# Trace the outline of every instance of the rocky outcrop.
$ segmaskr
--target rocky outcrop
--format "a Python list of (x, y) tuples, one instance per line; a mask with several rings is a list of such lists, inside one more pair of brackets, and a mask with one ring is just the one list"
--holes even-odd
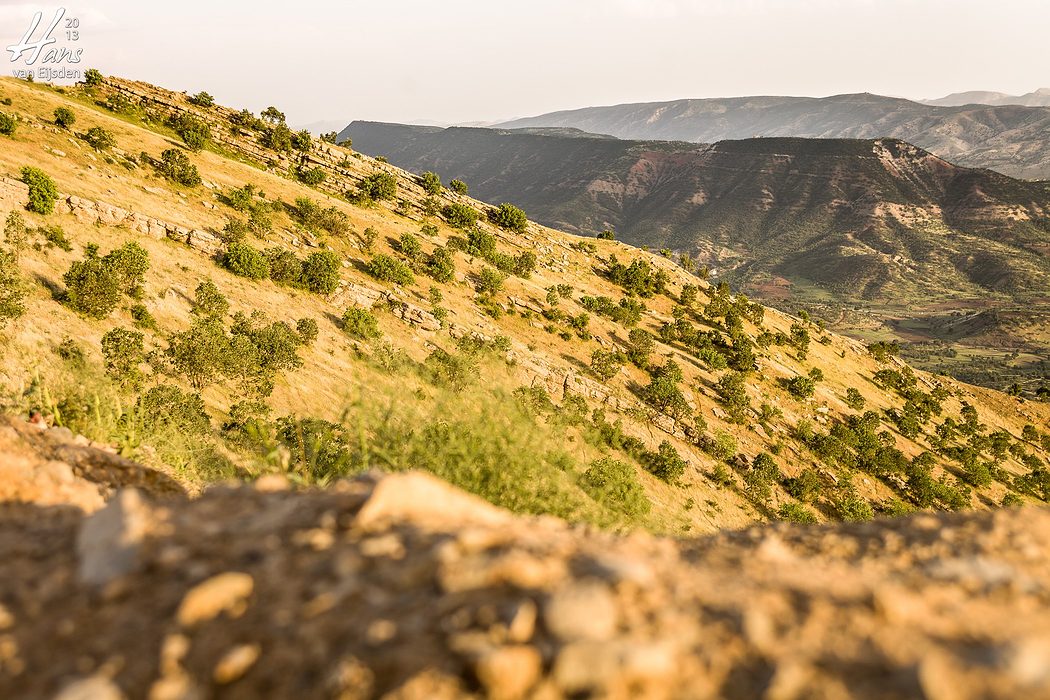
[(296, 493), (268, 478), (264, 488), (221, 488), (161, 507), (129, 491), (86, 520), (43, 509), (15, 514), (0, 508), (0, 650), (0, 695), (10, 697), (185, 697), (502, 698), (995, 698), (1046, 697), (1050, 689), (1050, 511), (1006, 510), (822, 527), (765, 527), (688, 541), (580, 530), (556, 519), (516, 517), (422, 474), (362, 477), (321, 492)]

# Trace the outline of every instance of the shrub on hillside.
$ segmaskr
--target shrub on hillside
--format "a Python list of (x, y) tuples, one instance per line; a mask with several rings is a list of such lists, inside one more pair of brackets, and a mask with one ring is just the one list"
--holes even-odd
[(382, 281), (391, 282), (402, 285), (409, 285), (414, 283), (414, 277), (411, 270), (403, 263), (385, 254), (375, 254), (366, 266), (366, 272), (376, 279)]
[(506, 279), (506, 276), (495, 269), (485, 266), (478, 274), (475, 286), (476, 292), (483, 296), (493, 296), (502, 290)]
[(211, 138), (211, 131), (209, 125), (201, 119), (188, 114), (182, 114), (171, 122), (172, 127), (183, 140), (187, 147), (194, 151), (201, 151)]
[(455, 278), (455, 263), (454, 252), (446, 247), (437, 247), (429, 257), (426, 264), (426, 273), (436, 281), (444, 283), (452, 282)]
[(317, 338), (319, 334), (319, 327), (317, 321), (311, 318), (300, 318), (296, 324), (296, 330), (301, 340), (303, 345), (311, 345)]
[(141, 384), (143, 376), (140, 366), (145, 360), (144, 337), (142, 333), (121, 328), (116, 328), (109, 331), (102, 337), (101, 346), (106, 374), (114, 379), (125, 388), (135, 388)]
[(581, 477), (581, 486), (594, 500), (606, 506), (612, 511), (623, 515), (630, 519), (646, 514), (650, 511), (651, 505), (642, 486), (638, 481), (634, 468), (630, 465), (610, 458), (603, 458), (592, 462)]
[(26, 295), (25, 287), (18, 270), (18, 263), (13, 253), (0, 249), (0, 329), (4, 326), (7, 320), (17, 318), (24, 314), (25, 310), (24, 300)]
[(207, 108), (214, 105), (214, 97), (206, 91), (202, 91), (188, 98), (189, 102), (197, 106)]
[(230, 306), (229, 300), (221, 292), (212, 280), (208, 279), (199, 283), (195, 290), (194, 299), (191, 305), (191, 313), (199, 317), (221, 319), (228, 313)]
[(84, 75), (84, 79), (83, 83), (90, 88), (95, 88), (102, 84), (104, 77), (100, 71), (92, 68), (87, 70)]
[(397, 182), (394, 176), (385, 172), (376, 172), (366, 177), (358, 186), (358, 190), (361, 196), (369, 200), (375, 201), (392, 199), (397, 194)]
[(301, 284), (308, 290), (314, 293), (325, 295), (335, 292), (339, 284), (341, 263), (340, 259), (336, 254), (329, 251), (318, 251), (310, 254), (302, 263)]
[(92, 148), (97, 151), (107, 151), (116, 145), (116, 140), (110, 132), (100, 126), (96, 126), (89, 129), (82, 137), (85, 142)]
[(528, 224), (528, 220), (525, 212), (520, 208), (508, 203), (502, 203), (495, 209), (489, 210), (488, 217), (491, 222), (500, 227), (514, 232), (523, 233), (527, 230)]
[(799, 399), (811, 398), (814, 395), (816, 386), (812, 378), (805, 376), (796, 376), (784, 381), (784, 386), (791, 395)]
[(441, 193), (442, 189), (442, 185), (440, 177), (434, 172), (426, 171), (416, 179), (424, 191), (429, 195), (435, 196)]
[(645, 468), (651, 473), (665, 482), (676, 483), (684, 474), (687, 464), (670, 442), (664, 440), (659, 446), (657, 452), (647, 454), (645, 460)]
[(846, 405), (853, 410), (859, 411), (863, 409), (866, 403), (864, 398), (860, 391), (853, 387), (847, 389), (845, 400)]
[(99, 257), (97, 245), (88, 245), (84, 259), (73, 263), (63, 277), (66, 288), (66, 302), (74, 310), (89, 317), (102, 319), (109, 315), (116, 306), (122, 293), (137, 294), (149, 265), (145, 251), (135, 243), (129, 243), (104, 257)]
[(17, 128), (17, 122), (15, 118), (3, 112), (0, 112), (0, 134), (8, 136), (13, 136)]
[(300, 181), (306, 185), (315, 187), (323, 183), (326, 178), (326, 172), (321, 166), (308, 169), (301, 168), (297, 169), (297, 176)]
[(370, 340), (378, 338), (382, 335), (376, 318), (372, 312), (366, 309), (351, 307), (346, 309), (342, 317), (344, 332), (354, 338), (361, 340)]
[(607, 351), (599, 348), (594, 351), (591, 356), (590, 367), (593, 373), (602, 381), (608, 381), (618, 374), (626, 360), (625, 356), (622, 352), (616, 351)]
[(244, 243), (232, 243), (227, 249), (223, 257), (223, 265), (234, 274), (256, 280), (266, 279), (270, 273), (269, 263), (265, 255), (257, 249)]
[(783, 503), (776, 514), (779, 520), (801, 524), (814, 524), (818, 522), (816, 516), (807, 508), (801, 504), (793, 503)]
[(210, 430), (210, 423), (203, 400), (198, 394), (185, 392), (173, 385), (161, 385), (146, 392), (139, 400), (136, 407), (138, 415), (145, 429), (152, 432), (167, 429), (185, 435), (204, 435)]
[(463, 229), (469, 229), (476, 225), (478, 220), (478, 213), (474, 208), (464, 204), (454, 203), (443, 207), (441, 214), (448, 224), (456, 228)]
[(26, 208), (30, 211), (44, 215), (53, 213), (58, 194), (56, 184), (46, 173), (39, 169), (31, 166), (25, 166), (20, 171), (21, 179), (29, 188), (29, 200)]
[(463, 181), (459, 179), (453, 179), (448, 184), (448, 188), (453, 192), (460, 195), (466, 195), (468, 192), (468, 185)]
[(160, 161), (157, 167), (158, 174), (176, 183), (189, 187), (194, 187), (201, 184), (201, 178), (197, 168), (183, 151), (178, 149), (168, 149), (162, 152)]
[(64, 107), (59, 107), (55, 109), (53, 114), (55, 123), (59, 128), (68, 129), (76, 122), (76, 115), (71, 109)]

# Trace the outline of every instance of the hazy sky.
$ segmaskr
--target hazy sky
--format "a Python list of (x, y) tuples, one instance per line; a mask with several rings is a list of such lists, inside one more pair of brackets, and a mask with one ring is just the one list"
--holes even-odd
[[(79, 17), (84, 62), (101, 70), (182, 90), (208, 90), (224, 104), (258, 110), (272, 103), (286, 112), (291, 123), (350, 119), (464, 121), (501, 119), (598, 104), (756, 94), (823, 95), (864, 91), (917, 98), (975, 89), (1022, 93), (1050, 84), (1050, 0), (606, 0), (363, 0), (318, 2), (91, 0), (66, 4), (67, 17)], [(35, 10), (44, 10), (45, 24), (58, 6), (0, 0), (0, 46), (18, 42)]]

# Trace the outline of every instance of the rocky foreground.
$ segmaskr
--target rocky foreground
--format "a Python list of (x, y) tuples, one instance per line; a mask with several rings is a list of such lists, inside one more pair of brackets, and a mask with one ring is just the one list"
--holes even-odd
[(0, 698), (116, 698), (305, 697), (370, 698), (638, 698), (1050, 698), (1050, 511), (1020, 510), (935, 516), (830, 527), (765, 527), (689, 541), (596, 532), (547, 518), (515, 517), (422, 474), (365, 477), (324, 491), (294, 492), (280, 479), (265, 478), (252, 487), (220, 487), (189, 501), (159, 475), (68, 438), (0, 425), (0, 459), (6, 503), (0, 506)]

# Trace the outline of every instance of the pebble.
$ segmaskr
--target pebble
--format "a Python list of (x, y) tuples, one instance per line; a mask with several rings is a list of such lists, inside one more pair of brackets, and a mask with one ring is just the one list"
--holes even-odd
[(229, 684), (239, 679), (255, 664), (262, 650), (258, 644), (243, 644), (233, 648), (220, 659), (213, 672), (213, 678), (217, 684)]
[(538, 650), (529, 646), (507, 646), (493, 649), (481, 655), (475, 666), (475, 673), (480, 683), (485, 687), (488, 697), (494, 700), (516, 700), (525, 696), (539, 679), (542, 667), (542, 660)]
[(236, 616), (246, 607), (247, 599), (254, 589), (254, 581), (250, 575), (237, 572), (227, 572), (212, 577), (199, 584), (185, 594), (175, 617), (180, 625), (188, 627), (213, 619), (221, 613), (226, 612)]
[(557, 590), (544, 607), (543, 617), (547, 630), (557, 638), (564, 641), (583, 640), (605, 640), (611, 638), (615, 632), (618, 620), (618, 612), (615, 600), (607, 586), (597, 583), (574, 583)]

